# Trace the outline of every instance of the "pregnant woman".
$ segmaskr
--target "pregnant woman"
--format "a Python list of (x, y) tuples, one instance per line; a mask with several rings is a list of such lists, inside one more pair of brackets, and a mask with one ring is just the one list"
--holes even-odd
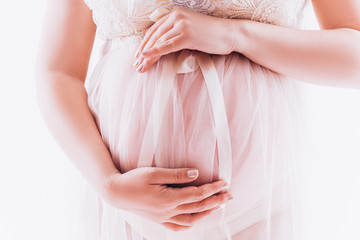
[[(84, 0), (49, 1), (37, 71), (39, 104), (47, 124), (55, 138), (98, 196), (98, 203), (90, 205), (95, 199), (84, 198), (83, 202), (88, 225), (83, 233), (84, 239), (120, 240), (127, 239), (156, 240), (193, 239), (220, 240), (224, 239), (287, 240), (299, 238), (299, 213), (296, 168), (301, 113), (298, 80), (318, 84), (347, 87), (360, 87), (360, 3), (356, 0), (312, 0), (322, 30), (308, 31), (301, 29), (302, 15), (308, 0)], [(91, 73), (87, 75), (89, 61), (96, 31), (104, 41), (103, 55)]]

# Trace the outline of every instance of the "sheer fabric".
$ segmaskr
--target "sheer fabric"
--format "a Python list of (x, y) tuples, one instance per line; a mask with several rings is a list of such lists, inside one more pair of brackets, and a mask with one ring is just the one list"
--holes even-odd
[[(230, 192), (235, 198), (189, 230), (178, 232), (173, 232), (138, 215), (112, 207), (100, 198), (91, 204), (84, 199), (84, 210), (97, 211), (92, 220), (87, 222), (86, 230), (93, 239), (111, 240), (118, 239), (146, 239), (150, 240), (175, 239), (267, 239), (297, 239), (299, 235), (298, 195), (296, 183), (300, 119), (300, 94), (297, 82), (254, 63), (239, 53), (232, 53), (228, 55), (211, 55), (185, 50), (163, 56), (150, 70), (142, 74), (135, 71), (132, 64), (136, 60), (134, 56), (144, 34), (145, 29), (151, 25), (150, 14), (159, 7), (171, 8), (176, 5), (219, 17), (247, 19), (290, 27), (300, 27), (302, 9), (307, 2), (302, 0), (295, 1), (269, 0), (262, 1), (240, 0), (200, 1), (180, 0), (174, 1), (116, 0), (85, 0), (93, 12), (94, 20), (98, 27), (99, 36), (107, 40), (103, 55), (86, 82), (89, 105), (104, 140), (110, 151), (116, 167), (123, 173), (140, 166), (177, 167), (197, 167), (201, 175), (192, 185), (198, 185), (224, 178), (230, 182)], [(189, 60), (191, 67), (184, 72), (183, 65), (189, 66)]]

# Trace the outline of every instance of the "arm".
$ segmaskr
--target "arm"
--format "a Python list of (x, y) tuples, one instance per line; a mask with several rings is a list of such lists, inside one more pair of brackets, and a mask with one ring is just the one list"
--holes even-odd
[(134, 169), (123, 174), (119, 173), (112, 161), (110, 154), (101, 137), (87, 103), (87, 95), (84, 86), (88, 65), (95, 34), (96, 27), (92, 20), (91, 13), (82, 0), (65, 0), (61, 1), (49, 0), (43, 33), (37, 65), (37, 95), (40, 108), (47, 125), (56, 140), (82, 175), (103, 199), (115, 207), (137, 213), (159, 223), (172, 230), (182, 230), (190, 228), (193, 224), (210, 214), (218, 207), (231, 199), (231, 195), (225, 188), (226, 182), (221, 180), (195, 187), (171, 188), (166, 184), (177, 184), (193, 182), (198, 176), (198, 172), (188, 168), (171, 169), (146, 167)]
[(91, 13), (82, 0), (73, 0), (59, 1), (49, 0), (44, 23), (42, 39), (38, 54), (36, 74), (37, 84), (37, 96), (40, 109), (47, 125), (55, 139), (79, 171), (100, 195), (104, 196), (104, 188), (108, 179), (116, 170), (109, 153), (100, 135), (87, 103), (87, 94), (84, 87), (88, 64), (95, 35), (96, 27), (92, 20)]
[(298, 30), (241, 19), (223, 19), (196, 13), (187, 9), (175, 8), (151, 26), (139, 48), (138, 61), (135, 65), (139, 72), (145, 72), (163, 55), (183, 49), (193, 49), (208, 53), (226, 55), (233, 51), (239, 52), (253, 61), (278, 73), (311, 83), (336, 86), (360, 88), (360, 2), (356, 0), (313, 0), (315, 10), (323, 30), (314, 31)]
[(311, 83), (334, 86), (360, 88), (360, 2), (355, 0), (338, 1), (336, 0), (313, 0), (314, 5), (322, 30), (315, 31), (297, 30), (249, 21), (240, 21), (232, 24), (235, 30), (238, 34), (233, 41), (235, 50), (243, 54), (255, 62), (272, 70), (299, 80)]

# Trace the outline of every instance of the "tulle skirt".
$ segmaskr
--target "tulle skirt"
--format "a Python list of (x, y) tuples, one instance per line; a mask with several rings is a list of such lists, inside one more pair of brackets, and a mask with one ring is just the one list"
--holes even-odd
[[(176, 65), (183, 56), (182, 52), (195, 56), (197, 52), (185, 50), (164, 56), (146, 73), (138, 73), (132, 65), (137, 60), (134, 56), (141, 40), (135, 39), (108, 42), (109, 48), (97, 64), (86, 83), (89, 105), (105, 143), (111, 153), (113, 161), (120, 172), (124, 173), (138, 167), (143, 153), (147, 152), (145, 144), (149, 146), (151, 160), (144, 165), (170, 168), (185, 167), (194, 167), (199, 169), (199, 178), (190, 184), (197, 185), (215, 181), (221, 177), (227, 178), (231, 183), (229, 192), (235, 198), (188, 230), (175, 232), (133, 213), (114, 208), (100, 198), (91, 202), (84, 198), (84, 210), (94, 212), (86, 227), (88, 239), (115, 240), (130, 239), (152, 240), (201, 239), (211, 240), (234, 239), (282, 239), (286, 240), (297, 239), (300, 220), (298, 200), (298, 190), (296, 184), (300, 119), (299, 90), (297, 82), (265, 68), (234, 52), (228, 55), (205, 55), (210, 60), (213, 72), (205, 72), (200, 66), (184, 73), (178, 70)], [(229, 134), (228, 145), (221, 145), (222, 140), (218, 137), (227, 130)], [(203, 77), (210, 74), (208, 81), (218, 81), (218, 89), (212, 89)], [(218, 117), (226, 120), (226, 125), (215, 122)], [(220, 156), (221, 149), (231, 155), (226, 158)], [(217, 116), (222, 113), (215, 109), (223, 107), (225, 116)], [(162, 87), (171, 82), (167, 90)], [(210, 78), (217, 74), (216, 80)], [(211, 94), (215, 95), (215, 100), (211, 98)]]

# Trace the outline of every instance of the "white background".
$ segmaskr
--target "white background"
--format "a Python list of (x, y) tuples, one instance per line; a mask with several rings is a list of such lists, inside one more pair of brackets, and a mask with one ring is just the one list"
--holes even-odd
[[(0, 49), (0, 71), (1, 75), (0, 100), (0, 239), (7, 240), (34, 239), (38, 240), (53, 239), (69, 239), (70, 228), (76, 228), (76, 220), (71, 209), (78, 206), (73, 191), (78, 191), (82, 179), (52, 138), (45, 126), (36, 103), (34, 68), (46, 2), (45, 0), (28, 1), (23, 0), (3, 1), (0, 5), (0, 24), (1, 28)], [(306, 187), (305, 204), (304, 240), (360, 239), (360, 140), (360, 90), (344, 89), (307, 85), (308, 98), (306, 103), (308, 112), (309, 137), (306, 139), (310, 146), (305, 160), (306, 176), (304, 183)], [(309, 9), (308, 25), (311, 29), (317, 27), (313, 14)]]

